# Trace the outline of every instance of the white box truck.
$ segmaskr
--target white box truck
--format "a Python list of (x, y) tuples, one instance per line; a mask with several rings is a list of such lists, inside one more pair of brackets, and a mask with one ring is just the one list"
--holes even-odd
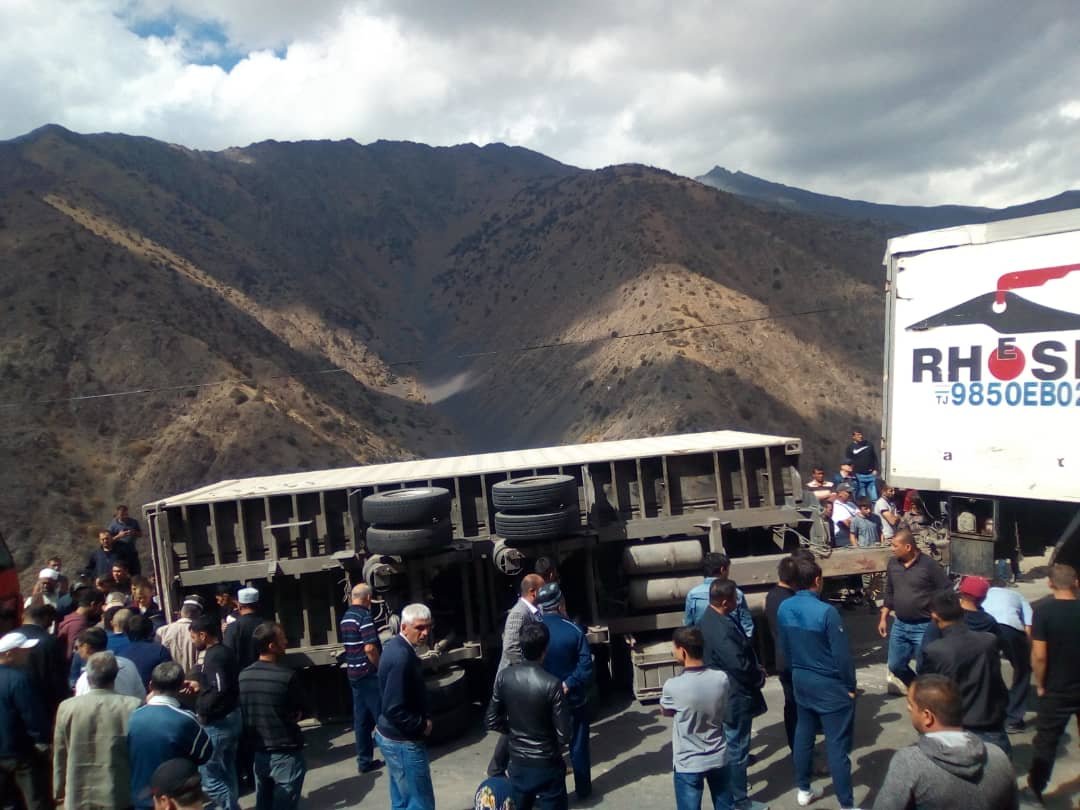
[(1070, 539), (1080, 527), (1080, 209), (1017, 219), (906, 235), (889, 240), (884, 261), (887, 271), (882, 469), (888, 484), (918, 490), (932, 517), (940, 519), (947, 529), (952, 572), (991, 576), (995, 561), (1010, 556), (1016, 548), (1032, 549), (1059, 542), (1062, 554), (1080, 561), (1080, 551)]

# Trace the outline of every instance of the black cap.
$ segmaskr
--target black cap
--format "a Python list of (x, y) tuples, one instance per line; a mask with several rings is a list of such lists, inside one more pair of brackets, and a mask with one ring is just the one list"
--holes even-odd
[(172, 797), (178, 794), (187, 793), (201, 789), (201, 782), (198, 768), (191, 760), (183, 758), (174, 758), (164, 762), (154, 771), (150, 781), (150, 793), (157, 797), (168, 796)]
[(558, 607), (562, 599), (562, 592), (558, 583), (553, 582), (543, 585), (539, 590), (537, 596), (537, 602), (543, 610), (552, 610)]

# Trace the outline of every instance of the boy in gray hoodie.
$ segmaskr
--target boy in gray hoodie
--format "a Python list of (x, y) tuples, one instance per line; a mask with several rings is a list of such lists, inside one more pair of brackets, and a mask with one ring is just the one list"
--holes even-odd
[(920, 735), (918, 742), (895, 753), (872, 810), (954, 810), (961, 807), (976, 807), (982, 810), (1015, 810), (1020, 806), (1014, 773), (1009, 759), (997, 746), (983, 743), (979, 738), (961, 729), (962, 705), (958, 688), (954, 682), (942, 675), (922, 675), (908, 689), (907, 704), (912, 723)]

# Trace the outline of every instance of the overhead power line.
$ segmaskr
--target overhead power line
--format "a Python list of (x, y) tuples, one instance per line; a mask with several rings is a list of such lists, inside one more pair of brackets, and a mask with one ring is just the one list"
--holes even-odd
[[(501, 355), (518, 354), (543, 350), (693, 331), (745, 325), (842, 311), (844, 307), (824, 307), (808, 310), (719, 322), (679, 326), (621, 334), (615, 334), (482, 351), (466, 352), (448, 356), (453, 359), (469, 360)], [(149, 386), (104, 393), (86, 394), (30, 401), (0, 403), (0, 410), (94, 401), (169, 392), (184, 391), (238, 384), (264, 385), (269, 382), (288, 379), (349, 373), (339, 366), (323, 369), (257, 378), (250, 376), (203, 382), (161, 386)], [(433, 361), (432, 357), (398, 360), (384, 363), (386, 367), (420, 366)]]

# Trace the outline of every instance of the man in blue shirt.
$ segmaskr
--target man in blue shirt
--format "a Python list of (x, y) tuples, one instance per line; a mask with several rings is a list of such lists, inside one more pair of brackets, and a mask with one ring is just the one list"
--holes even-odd
[(136, 709), (129, 720), (128, 731), (128, 750), (131, 772), (131, 794), (136, 810), (149, 810), (155, 806), (150, 790), (151, 778), (158, 766), (173, 758), (186, 758), (196, 765), (201, 765), (208, 761), (213, 749), (211, 740), (194, 715), (180, 707), (178, 696), (184, 684), (184, 671), (180, 665), (170, 661), (154, 666), (150, 681), (151, 690), (145, 705)]
[[(690, 590), (685, 599), (684, 625), (690, 627), (697, 626), (709, 607), (710, 599), (710, 585), (717, 579), (729, 579), (730, 559), (726, 554), (711, 552), (704, 554), (704, 582)], [(737, 606), (734, 615), (736, 620), (748, 638), (754, 638), (754, 621), (742, 590), (736, 589)]]
[(829, 766), (836, 794), (842, 808), (854, 808), (850, 758), (853, 731), (856, 688), (855, 671), (848, 638), (838, 611), (819, 597), (822, 584), (821, 567), (814, 560), (798, 559), (794, 581), (797, 594), (780, 605), (777, 618), (782, 646), (790, 668), (798, 712), (793, 755), (796, 777), (798, 806), (806, 806), (822, 794), (811, 787), (812, 755), (815, 735), (819, 727), (824, 731)]
[(554, 581), (542, 586), (538, 592), (537, 603), (543, 611), (542, 620), (549, 630), (549, 644), (542, 663), (544, 669), (561, 681), (565, 698), (570, 711), (572, 729), (569, 750), (574, 773), (575, 792), (578, 799), (585, 799), (591, 795), (591, 762), (589, 746), (589, 729), (587, 696), (586, 692), (593, 673), (592, 655), (587, 639), (580, 628), (561, 614), (563, 598), (560, 585)]
[(340, 621), (340, 638), (344, 646), (344, 664), (352, 695), (358, 773), (369, 773), (383, 766), (383, 761), (373, 759), (373, 733), (381, 709), (378, 676), (377, 671), (382, 647), (370, 612), (371, 590), (367, 584), (360, 583), (351, 590), (351, 605)]

